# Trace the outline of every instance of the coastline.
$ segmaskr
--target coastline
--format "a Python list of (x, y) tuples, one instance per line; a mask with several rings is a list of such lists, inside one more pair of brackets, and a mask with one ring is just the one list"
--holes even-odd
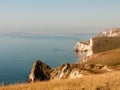
[[(89, 56), (86, 53), (85, 59), (87, 60), (84, 60), (80, 63), (76, 64), (72, 63), (66, 63), (58, 67), (54, 68), (49, 67), (48, 65), (38, 60), (34, 62), (29, 78), (31, 83), (14, 85), (9, 85), (4, 87), (4, 85), (0, 87), (0, 90), (4, 90), (3, 89), (7, 90), (7, 88), (11, 89), (12, 88), (16, 89), (16, 90), (20, 88), (23, 90), (27, 90), (24, 87), (37, 90), (38, 88), (42, 90), (49, 90), (56, 89), (61, 87), (62, 88), (58, 90), (67, 89), (78, 89), (76, 90), (90, 89), (94, 90), (95, 89), (105, 89), (109, 90), (110, 89), (115, 90), (113, 89), (119, 90), (120, 82), (120, 75), (119, 77), (120, 71), (120, 63), (119, 65), (120, 58), (119, 54), (120, 50), (119, 43), (120, 43), (119, 36), (112, 37), (112, 35), (111, 34), (109, 38), (109, 34), (108, 32), (107, 36), (94, 37), (92, 43), (92, 49), (90, 49), (91, 50), (93, 50), (93, 54)], [(76, 51), (78, 52), (80, 51), (85, 52), (89, 51), (89, 50), (88, 46), (87, 49), (86, 46), (83, 45), (87, 43), (82, 43), (82, 46), (83, 48), (80, 47), (81, 48)], [(114, 42), (113, 41), (118, 41), (114, 43), (114, 47), (110, 44)], [(43, 85), (43, 86), (44, 87), (36, 86), (37, 84)], [(53, 86), (57, 83), (53, 83), (56, 82), (58, 83), (57, 86)], [(68, 81), (70, 82), (69, 85), (72, 85), (70, 86), (72, 87), (68, 86)], [(110, 47), (106, 49), (106, 45)], [(92, 87), (91, 88), (91, 83), (94, 86)], [(46, 85), (49, 87), (45, 87), (44, 85)], [(97, 44), (98, 42), (99, 40), (99, 45)], [(102, 47), (102, 49), (100, 49), (98, 48)], [(99, 82), (102, 80), (104, 82)], [(78, 86), (75, 86), (79, 84), (79, 88)], [(81, 43), (80, 44), (76, 44), (78, 45), (81, 45)], [(94, 49), (94, 47), (97, 48), (97, 49)], [(87, 83), (89, 80), (89, 84)], [(116, 33), (116, 31), (114, 31), (115, 33)], [(86, 45), (90, 46), (89, 45), (89, 44)], [(77, 48), (79, 48), (78, 47), (74, 47)], [(62, 84), (63, 86), (63, 87), (61, 86)], [(98, 45), (97, 47), (95, 46)], [(33, 85), (35, 86), (31, 86), (32, 85)], [(117, 34), (118, 32), (117, 30)], [(72, 78), (71, 76), (72, 74)], [(104, 43), (105, 42), (107, 43)], [(114, 82), (115, 81), (117, 82)]]

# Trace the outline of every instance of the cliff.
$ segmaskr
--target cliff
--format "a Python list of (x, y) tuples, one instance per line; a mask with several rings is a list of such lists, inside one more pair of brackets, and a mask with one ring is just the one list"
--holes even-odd
[(83, 42), (79, 41), (77, 42), (74, 49), (75, 51), (76, 52), (82, 54), (78, 56), (82, 56), (82, 60), (85, 61), (94, 54), (96, 53), (103, 52), (108, 50), (112, 50), (115, 49), (120, 48), (120, 28), (115, 28), (117, 29), (113, 28), (115, 29), (106, 30), (94, 37), (89, 40), (88, 39), (87, 43), (85, 43), (86, 41), (81, 41)]
[(113, 29), (109, 29), (104, 31), (97, 35), (97, 37), (119, 37), (120, 35), (120, 28), (111, 28)]
[(89, 56), (93, 55), (92, 46), (93, 48), (93, 42), (92, 38), (88, 41), (84, 41), (80, 42), (78, 41), (75, 46), (74, 50), (77, 52), (81, 52), (85, 54), (85, 56)]

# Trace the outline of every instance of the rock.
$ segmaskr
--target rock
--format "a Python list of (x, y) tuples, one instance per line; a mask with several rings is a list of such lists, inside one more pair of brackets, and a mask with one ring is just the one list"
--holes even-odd
[(92, 48), (93, 46), (93, 42), (92, 37), (89, 41), (79, 42), (77, 42), (74, 49), (77, 53), (78, 55), (80, 51), (81, 57), (82, 55), (82, 60), (86, 60), (86, 57), (89, 57), (93, 55), (93, 52)]
[(81, 78), (82, 76), (81, 71), (83, 70), (80, 70), (76, 68), (72, 70), (69, 76), (69, 78)]
[(61, 67), (53, 68), (53, 69), (49, 67), (49, 66), (44, 63), (43, 64), (40, 60), (36, 60), (38, 61), (35, 61), (32, 67), (31, 73), (29, 75), (29, 81), (31, 82), (38, 81), (42, 81), (54, 79), (60, 79), (75, 78), (80, 78), (85, 75), (88, 75), (88, 73), (91, 74), (91, 73), (93, 74), (110, 71), (110, 69), (106, 68), (108, 67), (100, 64), (91, 64), (85, 63), (79, 64), (81, 63), (76, 64), (72, 64), (66, 63), (60, 66)]
[(82, 42), (78, 41), (75, 46), (74, 50), (77, 51), (85, 52), (88, 51), (89, 46), (90, 42), (88, 41), (84, 41)]
[(52, 79), (60, 79), (67, 78), (67, 76), (70, 71), (70, 64), (66, 63), (68, 64), (64, 64), (57, 68), (55, 68), (51, 74)]
[(79, 68), (79, 64), (71, 64), (68, 63), (64, 64), (57, 68), (55, 68), (51, 74), (51, 78), (54, 79), (60, 79), (73, 78), (81, 77), (82, 76), (81, 73), (81, 69)]
[(51, 69), (49, 66), (44, 63), (43, 64), (40, 60), (36, 60), (38, 61), (35, 61), (32, 67), (31, 73), (29, 75), (29, 81), (32, 82), (39, 80), (41, 81), (44, 80), (49, 80), (50, 79), (50, 75)]
[(53, 79), (60, 79), (73, 78), (77, 78), (82, 76), (80, 72), (81, 72), (81, 69), (79, 68), (79, 64), (71, 64), (67, 63), (60, 66), (61, 67), (53, 68), (53, 69), (49, 67), (49, 66), (44, 63), (43, 63), (39, 60), (38, 60), (34, 62), (32, 68), (31, 73), (29, 75), (29, 80), (30, 82), (39, 81), (43, 81)]

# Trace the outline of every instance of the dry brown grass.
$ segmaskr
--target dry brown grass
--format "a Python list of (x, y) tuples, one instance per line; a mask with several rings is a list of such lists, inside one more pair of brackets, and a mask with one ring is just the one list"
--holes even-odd
[(39, 82), (26, 84), (19, 84), (6, 86), (2, 86), (1, 85), (0, 90), (120, 90), (120, 71), (117, 71), (108, 73), (96, 75), (83, 76), (82, 78), (73, 79), (69, 79), (55, 80), (47, 81), (43, 82)]
[(102, 52), (110, 50), (114, 50), (115, 49), (120, 48), (120, 37), (97, 37), (93, 38), (94, 43), (93, 44), (93, 52), (96, 53)]
[(93, 56), (89, 61), (88, 63), (92, 63), (105, 65), (112, 66), (118, 66), (119, 70), (120, 68), (120, 47), (119, 49), (111, 50), (99, 53), (93, 55)]

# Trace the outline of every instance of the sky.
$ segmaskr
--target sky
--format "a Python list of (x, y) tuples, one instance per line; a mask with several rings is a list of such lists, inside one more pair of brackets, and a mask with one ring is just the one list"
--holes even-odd
[(18, 32), (41, 33), (88, 33), (99, 32), (105, 30), (105, 29), (118, 28), (120, 27), (120, 0), (0, 0), (0, 33), (7, 32)]

